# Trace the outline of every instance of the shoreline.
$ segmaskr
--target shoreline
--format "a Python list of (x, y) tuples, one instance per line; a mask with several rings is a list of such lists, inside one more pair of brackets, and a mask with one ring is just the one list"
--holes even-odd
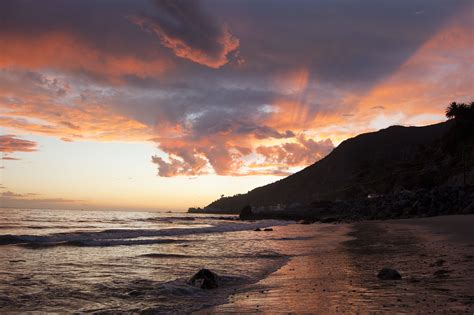
[[(319, 248), (308, 254), (291, 257), (289, 261), (279, 269), (258, 282), (247, 286), (228, 297), (227, 303), (200, 310), (195, 314), (234, 313), (333, 313), (382, 312), (405, 313), (409, 312), (438, 313), (472, 313), (474, 309), (474, 289), (471, 284), (474, 283), (474, 248), (470, 228), (474, 223), (474, 215), (457, 215), (427, 218), (407, 219), (380, 221), (367, 221), (358, 223), (330, 225), (335, 233), (342, 233), (339, 239), (326, 248)], [(399, 270), (402, 275), (402, 281), (384, 281), (377, 278), (376, 273), (385, 266)], [(313, 245), (319, 245), (320, 240), (312, 239), (308, 241)], [(302, 228), (322, 226), (318, 225), (295, 225)]]
[[(308, 258), (324, 254), (331, 253), (343, 242), (352, 239), (346, 235), (352, 230), (350, 224), (321, 224), (311, 225), (293, 224), (285, 227), (292, 229), (296, 233), (301, 230), (301, 235), (311, 235), (311, 237), (302, 237), (296, 242), (288, 244), (282, 244), (282, 249), (296, 254), (291, 255), (285, 264), (269, 275), (255, 283), (239, 288), (235, 293), (230, 295), (227, 299), (227, 303), (202, 309), (193, 313), (194, 314), (250, 313), (260, 312), (269, 313), (289, 313), (285, 310), (281, 309), (275, 309), (274, 306), (284, 306), (289, 305), (293, 301), (297, 301), (300, 290), (298, 284), (293, 283), (295, 279), (300, 280), (302, 284), (306, 282), (306, 278), (308, 274), (324, 276), (325, 270), (307, 264)], [(294, 271), (305, 269), (305, 273), (298, 273)], [(278, 227), (274, 231), (278, 233)]]
[(282, 220), (304, 220), (311, 223), (318, 222), (324, 223), (341, 222), (349, 223), (370, 220), (386, 220), (429, 217), (464, 214), (474, 214), (474, 187), (468, 185), (464, 187), (458, 186), (441, 186), (428, 189), (403, 190), (382, 195), (370, 194), (367, 197), (337, 200), (315, 201), (309, 204), (299, 204), (287, 206), (278, 204), (276, 210), (274, 206), (255, 206), (247, 205), (241, 208), (233, 208), (223, 209), (207, 207), (203, 209), (199, 208), (190, 208), (187, 213), (206, 213), (239, 214), (239, 218), (243, 220), (275, 219)]

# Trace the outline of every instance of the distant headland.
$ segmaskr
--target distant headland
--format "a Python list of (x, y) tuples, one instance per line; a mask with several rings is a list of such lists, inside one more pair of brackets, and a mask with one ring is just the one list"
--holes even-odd
[(343, 142), (323, 159), (294, 174), (276, 182), (252, 190), (245, 194), (240, 194), (230, 197), (223, 197), (202, 208), (189, 208), (190, 213), (217, 213), (240, 214), (242, 218), (256, 219), (263, 218), (274, 218), (329, 222), (430, 216), (460, 213), (474, 213), (474, 102), (468, 104), (452, 102), (446, 109), (447, 121), (433, 125), (418, 127), (393, 126), (374, 132), (359, 135)]

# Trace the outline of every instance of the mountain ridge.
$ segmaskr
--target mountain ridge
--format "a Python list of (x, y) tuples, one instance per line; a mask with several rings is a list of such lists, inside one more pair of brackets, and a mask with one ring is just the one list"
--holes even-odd
[[(460, 173), (460, 153), (456, 146), (459, 138), (452, 135), (460, 128), (458, 123), (453, 120), (432, 125), (417, 127), (391, 126), (381, 130), (358, 135), (344, 141), (325, 157), (300, 171), (276, 182), (253, 189), (247, 193), (218, 199), (204, 208), (203, 212), (239, 213), (241, 209), (247, 205), (254, 207), (288, 207), (300, 205), (308, 205), (320, 202), (366, 198), (369, 194), (381, 195), (398, 191), (422, 188), (429, 189), (446, 183)], [(474, 138), (469, 135), (472, 125), (467, 125), (467, 143), (472, 143)]]

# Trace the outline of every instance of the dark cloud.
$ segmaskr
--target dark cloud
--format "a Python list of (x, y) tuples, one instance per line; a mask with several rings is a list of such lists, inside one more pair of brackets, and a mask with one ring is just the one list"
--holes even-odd
[(143, 33), (127, 20), (127, 15), (140, 13), (153, 9), (153, 4), (147, 0), (118, 0), (114, 2), (89, 0), (78, 1), (70, 0), (45, 0), (40, 3), (33, 0), (6, 0), (0, 2), (0, 34), (30, 37), (42, 36), (46, 34), (63, 33), (69, 34), (78, 40), (83, 41), (89, 46), (102, 51), (114, 52), (116, 54), (130, 54), (144, 58), (151, 58), (159, 45), (150, 40), (151, 36)]
[[(420, 0), (416, 1), (403, 0), (389, 3), (372, 0), (360, 1), (314, 1), (300, 0), (288, 2), (276, 0), (227, 2), (223, 1), (176, 1), (120, 0), (115, 2), (87, 0), (80, 1), (68, 0), (6, 0), (0, 2), (0, 38), (6, 41), (5, 35), (29, 38), (35, 38), (58, 33), (67, 34), (91, 49), (117, 56), (130, 56), (146, 62), (170, 57), (170, 48), (174, 55), (179, 51), (180, 57), (199, 60), (201, 64), (219, 67), (226, 63), (240, 40), (239, 53), (247, 60), (245, 70), (255, 76), (264, 76), (269, 72), (303, 66), (311, 68), (311, 73), (326, 80), (345, 82), (355, 80), (375, 80), (393, 71), (444, 24), (460, 7), (470, 2), (465, 0), (441, 1)], [(132, 23), (131, 19), (151, 31), (145, 32)], [(181, 63), (180, 67), (195, 71), (192, 67)], [(227, 74), (235, 73), (233, 69), (228, 69)], [(421, 15), (414, 14), (421, 11), (425, 13)]]
[[(237, 56), (236, 50), (240, 40), (233, 36), (227, 26), (214, 16), (207, 14), (199, 1), (188, 2), (184, 1), (150, 0), (119, 0), (115, 2), (87, 0), (80, 1), (68, 0), (47, 0), (40, 2), (29, 0), (6, 0), (0, 2), (0, 39), (14, 46), (17, 39), (46, 41), (58, 37), (70, 39), (66, 44), (81, 45), (89, 50), (89, 55), (98, 54), (107, 63), (106, 58), (111, 56), (132, 58), (145, 62), (151, 62), (158, 59), (165, 60), (174, 55), (214, 68), (218, 68)], [(94, 71), (93, 67), (80, 69), (79, 67), (74, 70), (98, 78), (107, 79), (102, 73)], [(65, 53), (66, 49), (58, 49), (58, 57)], [(90, 57), (83, 53), (83, 58)]]
[[(264, 139), (271, 138), (278, 139), (295, 137), (295, 135), (292, 131), (288, 130), (284, 132), (280, 132), (268, 126), (262, 125), (258, 122), (258, 115), (253, 116), (248, 113), (234, 113), (232, 118), (232, 113), (222, 113), (218, 111), (214, 111), (209, 114), (205, 114), (191, 122), (191, 130), (194, 138), (198, 138), (210, 136), (218, 134), (225, 134), (230, 136), (251, 135), (258, 139)], [(248, 117), (239, 117), (239, 115), (244, 115)]]
[[(278, 67), (293, 67), (303, 65), (311, 68), (311, 73), (331, 82), (349, 82), (353, 84), (355, 80), (376, 80), (390, 73), (408, 58), (429, 38), (443, 27), (449, 18), (458, 13), (460, 8), (469, 4), (469, 0), (438, 1), (420, 0), (416, 1), (404, 0), (390, 2), (371, 0), (359, 1), (301, 0), (288, 2), (284, 0), (269, 0), (257, 1), (245, 0), (237, 2), (212, 1), (214, 6), (229, 19), (235, 33), (242, 40), (241, 51), (243, 56), (251, 55), (247, 62), (261, 71), (271, 71)], [(421, 16), (413, 13), (424, 9), (425, 13)]]
[(169, 48), (179, 57), (183, 58), (214, 68), (219, 68), (228, 62), (228, 55), (236, 50), (239, 45), (239, 40), (230, 33), (226, 25), (221, 24), (205, 13), (201, 6), (199, 1), (167, 0), (154, 0), (157, 10), (149, 14), (131, 17), (131, 21), (144, 29), (154, 33), (159, 37), (160, 41), (165, 47)]
[[(0, 106), (7, 109), (0, 121), (21, 130), (57, 136), (66, 141), (100, 135), (107, 139), (154, 139), (162, 153), (151, 160), (158, 166), (160, 176), (191, 175), (212, 172), (235, 175), (252, 172), (240, 171), (245, 165), (241, 159), (259, 153), (267, 163), (305, 166), (332, 149), (332, 144), (294, 136), (325, 124), (332, 115), (354, 119), (361, 116), (353, 96), (366, 95), (378, 84), (398, 70), (432, 37), (469, 2), (464, 0), (442, 1), (433, 0), (365, 1), (304, 0), (178, 1), (118, 0), (114, 2), (89, 0), (0, 0), (0, 42), (7, 43), (0, 52)], [(286, 168), (270, 170), (285, 175)], [(239, 54), (245, 63), (234, 62)], [(415, 67), (415, 74), (424, 72)]]

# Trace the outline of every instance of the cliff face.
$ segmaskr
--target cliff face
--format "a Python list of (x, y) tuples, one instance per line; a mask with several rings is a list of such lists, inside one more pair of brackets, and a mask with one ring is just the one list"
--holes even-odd
[(369, 194), (385, 194), (405, 189), (431, 188), (448, 183), (457, 184), (461, 181), (460, 176), (466, 169), (473, 169), (472, 149), (474, 129), (471, 124), (461, 127), (453, 120), (443, 123), (422, 127), (410, 127), (394, 126), (375, 132), (359, 135), (343, 142), (323, 159), (297, 173), (274, 183), (257, 188), (245, 194), (222, 198), (204, 208), (209, 211), (237, 212), (246, 205), (258, 206), (302, 204), (307, 204), (327, 200), (344, 200), (365, 197)]

